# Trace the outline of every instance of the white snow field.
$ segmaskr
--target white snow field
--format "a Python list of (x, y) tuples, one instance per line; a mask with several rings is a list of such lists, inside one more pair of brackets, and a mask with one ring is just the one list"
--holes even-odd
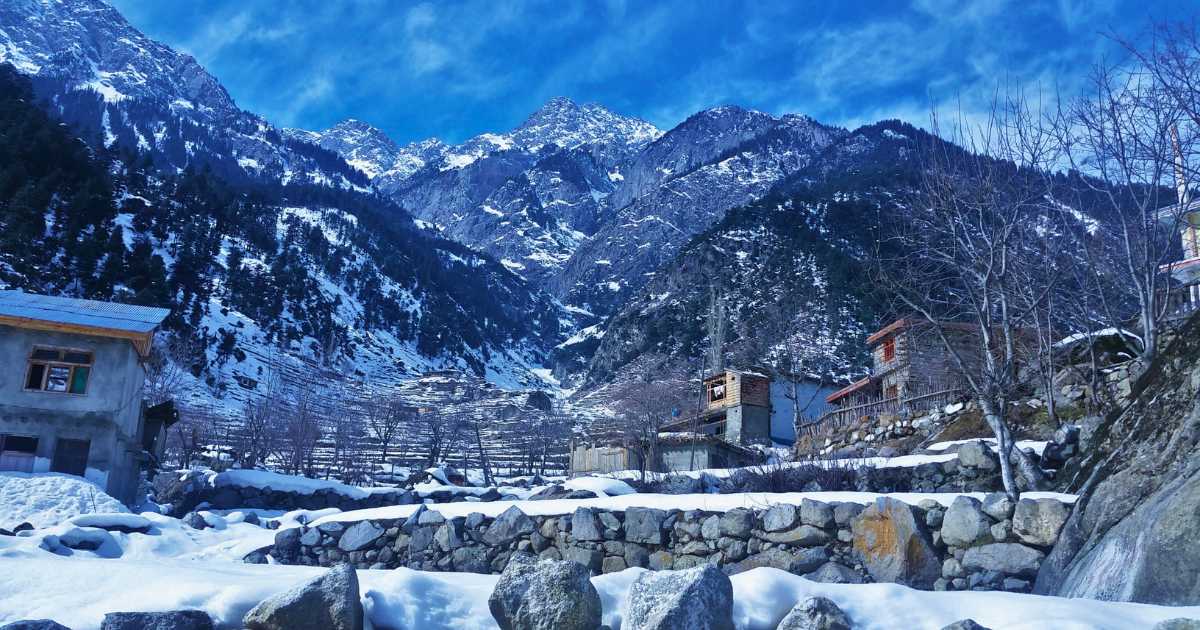
[(36, 473), (0, 472), (0, 528), (11, 529), (24, 522), (39, 528), (58, 524), (81, 514), (94, 513), (128, 512), (127, 508), (116, 499), (106, 494), (102, 489), (81, 477), (54, 473)]
[[(47, 558), (0, 559), (0, 624), (24, 618), (51, 618), (76, 630), (97, 629), (105, 612), (197, 608), (207, 611), (221, 628), (238, 628), (241, 617), (261, 600), (319, 573), (321, 568), (171, 560), (114, 560)], [(861, 630), (936, 630), (961, 618), (972, 618), (993, 630), (1122, 630), (1151, 627), (1159, 621), (1177, 617), (1200, 617), (1200, 607), (1179, 608), (991, 592), (926, 592), (891, 584), (843, 585), (815, 583), (776, 569), (760, 568), (733, 576), (735, 626), (740, 630), (772, 630), (795, 603), (808, 595), (823, 595), (835, 601)], [(364, 606), (375, 630), (469, 630), (498, 628), (488, 612), (487, 599), (499, 576), (456, 573), (429, 573), (400, 569), (392, 571), (359, 571)], [(629, 586), (644, 569), (630, 569), (593, 578), (604, 606), (603, 623), (619, 630)]]

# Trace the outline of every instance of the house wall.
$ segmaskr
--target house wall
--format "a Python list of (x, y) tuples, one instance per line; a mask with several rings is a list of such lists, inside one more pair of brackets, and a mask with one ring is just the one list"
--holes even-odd
[(726, 416), (725, 440), (735, 444), (742, 444), (769, 443), (770, 437), (771, 412), (769, 407), (750, 405), (742, 405), (728, 409)]
[[(144, 372), (131, 341), (66, 333), (36, 331), (0, 325), (0, 397), (0, 433), (38, 437), (35, 472), (50, 471), (57, 438), (90, 440), (86, 476), (110, 494), (127, 502), (133, 500), (138, 478), (139, 429)], [(31, 350), (38, 345), (86, 350), (93, 353), (94, 360), (86, 393), (81, 395), (27, 391), (24, 387)]]
[[(873, 372), (880, 380), (880, 396), (886, 395), (889, 387), (895, 386), (900, 397), (914, 395), (910, 390), (911, 386), (952, 382), (957, 381), (959, 370), (953, 357), (933, 327), (929, 325), (918, 325), (904, 328), (892, 334), (891, 338), (895, 340), (895, 358), (889, 362), (884, 360), (885, 339), (873, 346)], [(980, 362), (977, 334), (967, 330), (947, 329), (946, 336), (969, 367)]]

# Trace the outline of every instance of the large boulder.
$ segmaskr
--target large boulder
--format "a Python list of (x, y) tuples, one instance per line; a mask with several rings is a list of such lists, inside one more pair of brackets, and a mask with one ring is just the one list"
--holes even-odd
[(917, 520), (910, 505), (889, 497), (879, 497), (859, 514), (852, 522), (852, 542), (854, 552), (874, 579), (879, 582), (894, 582), (918, 588), (930, 589), (941, 574), (941, 561), (931, 542), (930, 537), (923, 524)]
[(971, 497), (959, 496), (953, 502), (943, 516), (941, 530), (942, 541), (947, 545), (966, 548), (976, 544), (990, 542), (991, 538), (990, 532), (991, 522), (982, 510), (981, 502)]
[(798, 512), (795, 505), (779, 503), (771, 506), (763, 515), (763, 529), (767, 532), (775, 532), (790, 529), (795, 525), (798, 517)]
[(1103, 418), (1090, 430), (1084, 455), (1071, 460), (1057, 478), (1076, 480), (1066, 490), (1080, 495), (1049, 556), (1043, 564), (1034, 587), (1034, 593), (1169, 605), (1199, 605), (1196, 567), (1200, 566), (1200, 479), (1200, 431), (1195, 430), (1200, 422), (1200, 315), (1194, 315), (1177, 329), (1153, 362), (1143, 368), (1129, 386), (1128, 402)]
[(198, 610), (179, 610), (163, 612), (118, 612), (105, 614), (100, 630), (213, 630), (214, 624), (206, 612)]
[(1044, 547), (1052, 547), (1057, 540), (1059, 532), (1069, 516), (1069, 510), (1065, 503), (1052, 499), (1021, 499), (1014, 510), (1012, 524), (1014, 533), (1024, 543)]
[(1156, 624), (1151, 630), (1200, 630), (1200, 619), (1175, 618), (1162, 621)]
[(22, 620), (16, 621), (0, 626), (0, 630), (72, 630), (52, 620), (44, 619), (37, 620)]
[(360, 599), (358, 579), (354, 567), (347, 563), (334, 567), (321, 575), (295, 587), (264, 600), (248, 612), (243, 619), (243, 625), (250, 630), (362, 630), (364, 614)]
[(504, 569), (489, 600), (489, 608), (493, 617), (502, 630), (597, 630), (601, 621), (601, 604), (598, 592), (591, 583), (588, 569), (576, 562), (548, 560), (538, 561), (530, 554), (515, 554)]
[(737, 508), (727, 512), (720, 516), (719, 522), (721, 535), (736, 538), (745, 539), (749, 537), (755, 525), (755, 520), (754, 513), (748, 509), (744, 508)]
[(848, 617), (833, 601), (823, 597), (809, 597), (797, 603), (778, 625), (776, 630), (849, 630), (853, 627)]
[(863, 577), (857, 572), (841, 564), (834, 562), (826, 562), (817, 569), (803, 576), (810, 581), (824, 583), (853, 584), (860, 584), (864, 582)]
[(514, 505), (503, 512), (493, 521), (484, 534), (484, 541), (492, 545), (506, 545), (517, 538), (531, 534), (536, 530), (536, 525), (532, 519)]
[(640, 575), (629, 590), (627, 615), (622, 623), (622, 630), (733, 630), (732, 611), (732, 585), (728, 577), (713, 565), (706, 564), (695, 568), (679, 571), (646, 572)]
[(817, 569), (830, 560), (829, 552), (823, 547), (817, 547), (803, 550), (793, 553), (784, 548), (774, 547), (735, 562), (725, 564), (721, 569), (728, 575), (733, 575), (753, 569), (764, 567), (770, 567), (790, 572), (798, 575), (813, 571)]
[(962, 565), (969, 571), (993, 571), (1001, 574), (1031, 577), (1036, 574), (1045, 555), (1041, 551), (1015, 543), (993, 543), (968, 549), (962, 559)]

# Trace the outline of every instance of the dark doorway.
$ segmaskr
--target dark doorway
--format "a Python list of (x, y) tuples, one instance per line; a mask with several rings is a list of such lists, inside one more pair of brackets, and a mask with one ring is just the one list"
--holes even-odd
[(0, 434), (0, 471), (32, 472), (36, 455), (38, 441), (37, 437)]
[(82, 476), (85, 474), (90, 446), (90, 440), (80, 440), (59, 438), (56, 442), (52, 463), (52, 471)]

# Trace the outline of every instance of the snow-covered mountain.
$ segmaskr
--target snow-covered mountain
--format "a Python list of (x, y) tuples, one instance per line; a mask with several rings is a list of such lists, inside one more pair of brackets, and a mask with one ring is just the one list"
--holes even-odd
[(364, 187), (366, 179), (326, 152), (290, 140), (264, 119), (239, 108), (221, 84), (193, 58), (147, 37), (129, 24), (115, 8), (99, 0), (18, 0), (0, 3), (0, 62), (8, 62), (33, 79), (39, 95), (49, 99), (56, 112), (90, 142), (150, 155), (161, 168), (208, 167), (227, 179), (317, 183), (347, 187)]
[[(274, 369), (319, 369), (361, 380), (387, 382), (443, 366), (466, 369), (508, 386), (545, 386), (536, 375), (571, 319), (551, 298), (488, 256), (417, 226), (411, 214), (374, 192), (361, 169), (297, 131), (282, 132), (258, 116), (239, 109), (222, 86), (190, 57), (145, 37), (101, 0), (24, 1), (0, 3), (0, 68), (15, 120), (39, 120), (35, 102), (51, 117), (45, 125), (67, 145), (75, 134), (91, 146), (88, 171), (108, 172), (93, 181), (87, 217), (73, 216), (57, 225), (34, 243), (0, 250), (0, 283), (27, 289), (160, 304), (172, 308), (171, 328), (192, 341), (183, 360), (211, 403), (253, 386)], [(55, 216), (79, 213), (75, 184), (46, 174), (48, 212)], [(340, 131), (376, 141), (370, 157), (378, 160), (394, 148), (386, 138), (374, 137), (363, 126), (346, 123)], [(155, 268), (150, 279), (120, 278), (145, 271), (124, 266), (125, 259)], [(58, 265), (34, 263), (58, 255)], [(3, 215), (0, 225), (19, 218)]]

